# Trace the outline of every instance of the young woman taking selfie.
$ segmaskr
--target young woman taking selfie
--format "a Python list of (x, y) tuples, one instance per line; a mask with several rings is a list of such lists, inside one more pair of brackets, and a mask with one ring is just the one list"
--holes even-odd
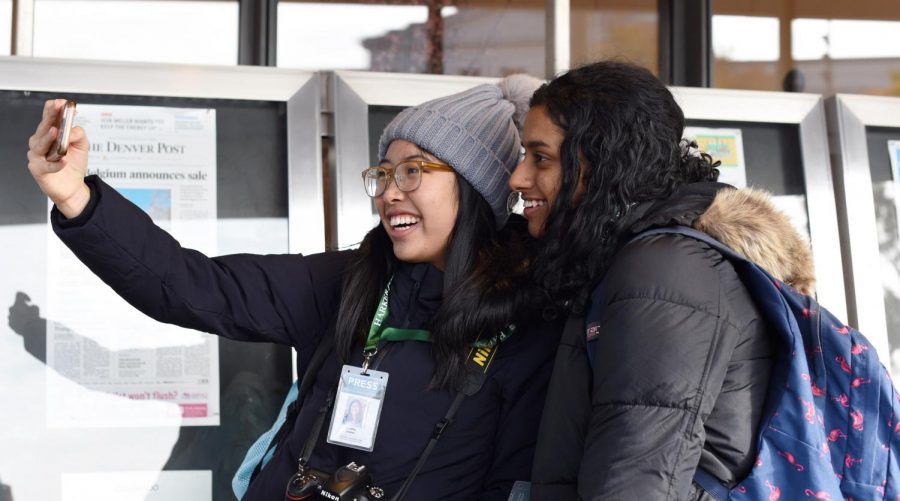
[[(520, 139), (514, 118), (523, 116), (537, 81), (520, 76), (495, 85), (485, 85), (405, 110), (386, 127), (379, 145), (379, 165), (362, 170), (361, 196), (373, 197), (381, 222), (366, 235), (358, 250), (310, 255), (234, 255), (211, 258), (182, 247), (135, 206), (95, 176), (86, 177), (88, 141), (83, 129), (73, 129), (68, 155), (53, 163), (45, 158), (57, 132), (54, 125), (63, 101), (47, 101), (41, 122), (29, 143), (29, 169), (40, 187), (54, 203), (51, 218), (54, 231), (88, 267), (135, 307), (158, 320), (239, 340), (280, 343), (297, 349), (301, 375), (317, 353), (324, 354), (308, 391), (300, 396), (297, 410), (281, 436), (273, 457), (251, 482), (245, 500), (304, 499), (300, 491), (320, 473), (370, 474), (359, 492), (373, 499), (396, 499), (404, 491), (407, 499), (507, 499), (515, 480), (529, 480), (536, 432), (560, 328), (531, 315), (525, 227), (506, 223), (507, 180), (519, 157)], [(441, 439), (423, 454), (434, 435)]]

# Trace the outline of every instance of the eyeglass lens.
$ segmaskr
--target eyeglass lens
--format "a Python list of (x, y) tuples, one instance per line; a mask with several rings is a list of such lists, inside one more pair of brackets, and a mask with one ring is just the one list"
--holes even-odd
[(373, 197), (380, 196), (386, 189), (392, 177), (400, 190), (405, 192), (415, 190), (419, 185), (421, 181), (421, 169), (419, 165), (414, 162), (406, 162), (398, 165), (391, 171), (384, 169), (374, 168), (367, 170), (365, 178), (366, 193)]

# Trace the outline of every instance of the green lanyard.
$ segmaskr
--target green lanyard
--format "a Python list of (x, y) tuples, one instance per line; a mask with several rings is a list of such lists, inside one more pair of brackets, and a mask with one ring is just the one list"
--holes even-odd
[(364, 352), (369, 352), (376, 351), (379, 344), (383, 341), (422, 341), (427, 342), (431, 341), (431, 335), (429, 331), (418, 329), (405, 329), (389, 327), (383, 325), (389, 313), (389, 291), (393, 278), (393, 276), (387, 284), (372, 321)]
[[(419, 329), (408, 329), (389, 327), (383, 325), (389, 314), (389, 291), (394, 277), (391, 277), (384, 291), (373, 318), (364, 351), (365, 359), (363, 365), (364, 370), (368, 368), (369, 362), (377, 352), (380, 344), (386, 341), (419, 341), (428, 342), (432, 340), (430, 331)], [(510, 324), (497, 335), (485, 340), (479, 340), (472, 344), (476, 347), (493, 347), (508, 338), (515, 330), (515, 325)]]

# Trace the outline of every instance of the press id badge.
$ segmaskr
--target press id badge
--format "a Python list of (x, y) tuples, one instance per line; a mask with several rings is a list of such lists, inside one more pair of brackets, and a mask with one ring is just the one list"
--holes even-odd
[(341, 372), (341, 376), (326, 442), (334, 444), (367, 451), (373, 450), (388, 379), (388, 373), (369, 369), (364, 375), (362, 368), (344, 364)]

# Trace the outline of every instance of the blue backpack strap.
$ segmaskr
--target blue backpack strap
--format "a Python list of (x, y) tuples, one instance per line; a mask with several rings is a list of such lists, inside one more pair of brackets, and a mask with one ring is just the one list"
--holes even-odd
[(530, 490), (531, 486), (530, 482), (520, 481), (516, 481), (513, 485), (512, 489), (507, 501), (530, 501)]
[(714, 476), (702, 468), (698, 467), (693, 478), (694, 482), (701, 487), (711, 496), (717, 501), (727, 501), (729, 498), (729, 489)]
[(276, 420), (272, 427), (258, 438), (250, 447), (232, 480), (232, 489), (237, 499), (242, 499), (248, 489), (258, 464), (261, 468), (274, 456), (275, 448), (270, 446), (273, 439), (283, 425), (288, 413), (288, 408), (299, 396), (299, 381), (295, 381), (283, 403)]
[(232, 489), (237, 499), (242, 499), (250, 484), (273, 456), (279, 443), (284, 440), (291, 430), (299, 412), (303, 398), (308, 394), (314, 382), (316, 375), (333, 348), (334, 344), (333, 325), (325, 334), (318, 344), (304, 372), (303, 377), (292, 385), (275, 422), (270, 430), (258, 438), (248, 451), (243, 461), (232, 480)]

